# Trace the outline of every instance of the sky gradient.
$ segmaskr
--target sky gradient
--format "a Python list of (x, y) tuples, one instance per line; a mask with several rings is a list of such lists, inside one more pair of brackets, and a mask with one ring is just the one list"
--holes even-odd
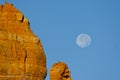
[[(39, 37), (41, 41), (45, 51), (47, 59), (47, 64), (48, 72), (49, 74), (49, 70), (53, 64), (59, 61), (62, 61), (68, 64), (69, 68), (71, 71), (71, 75), (73, 80), (120, 80), (120, 0), (6, 0), (9, 2), (14, 4), (16, 8), (23, 12), (24, 15), (29, 19), (32, 31)], [(89, 34), (91, 37), (91, 45), (85, 48), (81, 48), (76, 45), (76, 40), (77, 36), (82, 33)], [(49, 80), (49, 75), (48, 73), (46, 80)], [(4, 3), (3, 0), (0, 0), (0, 3)]]

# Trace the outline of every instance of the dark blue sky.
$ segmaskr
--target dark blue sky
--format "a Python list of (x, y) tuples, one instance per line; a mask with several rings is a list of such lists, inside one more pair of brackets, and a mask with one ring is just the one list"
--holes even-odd
[[(29, 20), (31, 24), (31, 28), (35, 34), (39, 37), (43, 45), (46, 55), (47, 59), (47, 63), (48, 73), (53, 63), (60, 61), (66, 62), (68, 64), (69, 68), (71, 71), (71, 75), (73, 79), (74, 80), (120, 80), (120, 0), (8, 0), (8, 2), (12, 3), (20, 10), (24, 13), (24, 14)], [(76, 41), (77, 36), (81, 33), (86, 33), (90, 35), (92, 39), (92, 41), (91, 45), (85, 48), (81, 48), (77, 46), (75, 41)], [(49, 80), (49, 73), (48, 75), (46, 80)], [(3, 3), (3, 0), (0, 0), (0, 3)]]

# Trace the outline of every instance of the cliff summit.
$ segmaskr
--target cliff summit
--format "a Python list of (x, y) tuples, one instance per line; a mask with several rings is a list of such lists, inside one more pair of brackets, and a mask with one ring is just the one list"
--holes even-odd
[(11, 4), (7, 3), (3, 4), (5, 5), (0, 5), (0, 80), (44, 80), (46, 76), (46, 57), (41, 43), (39, 39), (33, 33), (30, 29), (30, 24), (27, 18), (18, 10)]

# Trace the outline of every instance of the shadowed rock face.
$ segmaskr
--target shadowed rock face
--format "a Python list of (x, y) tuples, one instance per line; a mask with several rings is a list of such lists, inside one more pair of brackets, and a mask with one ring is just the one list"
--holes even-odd
[(46, 57), (40, 41), (33, 33), (30, 29), (30, 25), (29, 22), (25, 16), (11, 4), (7, 3), (4, 4), (6, 5), (0, 5), (0, 80), (44, 80), (46, 75)]
[(68, 68), (67, 64), (66, 64), (62, 62), (58, 62), (58, 63), (53, 64), (52, 68), (50, 70), (50, 80), (72, 80), (70, 76), (70, 72)]

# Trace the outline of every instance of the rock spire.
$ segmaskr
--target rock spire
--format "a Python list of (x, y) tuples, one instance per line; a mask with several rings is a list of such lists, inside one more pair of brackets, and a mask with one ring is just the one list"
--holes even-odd
[(66, 64), (63, 62), (60, 62), (53, 64), (52, 68), (50, 70), (50, 80), (72, 80), (70, 74), (70, 70), (68, 68), (67, 64)]

